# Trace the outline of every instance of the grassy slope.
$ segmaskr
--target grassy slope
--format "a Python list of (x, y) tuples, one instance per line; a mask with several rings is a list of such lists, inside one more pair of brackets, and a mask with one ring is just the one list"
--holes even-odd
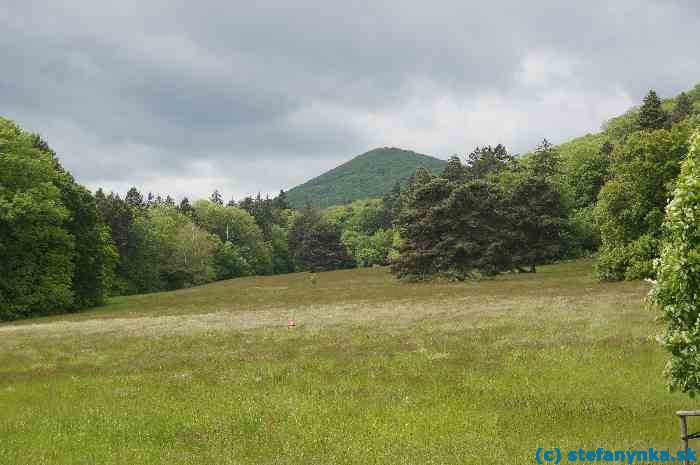
[[(697, 403), (666, 392), (660, 374), (666, 356), (648, 337), (659, 330), (649, 312), (641, 309), (647, 283), (596, 283), (591, 276), (591, 261), (546, 266), (536, 275), (512, 275), (475, 283), (399, 284), (382, 268), (321, 273), (315, 286), (305, 274), (240, 279), (182, 291), (118, 299), (109, 307), (88, 313), (0, 325), (0, 464), (467, 464), (530, 464), (536, 447), (679, 447), (675, 409), (697, 407)], [(289, 316), (300, 322), (295, 330), (285, 328)]]
[(446, 162), (429, 156), (395, 148), (380, 148), (365, 153), (303, 184), (290, 189), (288, 193), (288, 198), (291, 205), (296, 208), (301, 208), (308, 201), (323, 207), (343, 204), (362, 199), (381, 197), (393, 187), (397, 181), (404, 181), (413, 174), (419, 166), (424, 166), (434, 173), (440, 172), (444, 166)]

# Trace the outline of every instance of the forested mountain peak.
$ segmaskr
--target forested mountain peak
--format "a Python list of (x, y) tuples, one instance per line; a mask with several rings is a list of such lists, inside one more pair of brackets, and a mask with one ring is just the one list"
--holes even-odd
[(307, 202), (323, 207), (349, 203), (356, 200), (381, 197), (389, 191), (398, 182), (403, 182), (415, 173), (416, 169), (422, 166), (437, 174), (443, 170), (446, 161), (412, 151), (393, 147), (383, 147), (371, 150), (356, 157), (288, 191), (288, 200), (293, 207), (300, 208)]

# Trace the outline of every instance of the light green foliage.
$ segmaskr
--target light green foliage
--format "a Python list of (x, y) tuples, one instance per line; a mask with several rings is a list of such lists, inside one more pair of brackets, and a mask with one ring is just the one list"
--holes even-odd
[(595, 203), (599, 192), (603, 185), (609, 173), (611, 162), (611, 154), (604, 149), (609, 146), (612, 150), (612, 145), (606, 146), (602, 135), (590, 135), (568, 142), (557, 147), (561, 157), (561, 165), (563, 180), (568, 201), (573, 209), (577, 209), (589, 207)]
[(174, 289), (201, 284), (212, 281), (215, 277), (214, 256), (220, 242), (218, 238), (195, 225), (190, 218), (180, 212), (174, 207), (163, 204), (149, 208), (147, 212), (137, 218), (132, 227), (132, 240), (129, 261), (129, 280), (134, 292), (152, 292), (167, 289)]
[(215, 234), (224, 242), (230, 242), (235, 245), (237, 249), (254, 274), (270, 274), (273, 268), (272, 257), (272, 248), (270, 244), (265, 242), (262, 231), (251, 215), (242, 209), (235, 207), (227, 206), (204, 200), (199, 200), (193, 204), (195, 219), (196, 223), (209, 232)]
[(667, 366), (670, 387), (694, 395), (700, 393), (700, 327), (698, 323), (700, 314), (700, 132), (696, 132), (691, 148), (682, 165), (681, 173), (672, 200), (667, 207), (664, 225), (664, 235), (661, 257), (658, 261), (657, 269), (658, 277), (654, 288), (650, 294), (650, 298), (660, 309), (667, 326), (666, 331), (659, 339), (672, 356)]
[(383, 226), (384, 207), (381, 199), (358, 200), (347, 205), (331, 207), (323, 211), (324, 218), (344, 229), (349, 229), (369, 235), (372, 234)]
[(357, 200), (373, 198), (380, 198), (391, 190), (398, 181), (404, 183), (416, 170), (420, 166), (426, 167), (435, 173), (441, 172), (447, 162), (429, 156), (395, 148), (379, 148), (358, 156), (351, 160), (301, 185), (295, 187), (287, 192), (289, 205), (300, 210), (307, 202), (321, 208), (349, 203)]
[(607, 137), (605, 138), (615, 144), (624, 142), (631, 133), (635, 131), (635, 126), (638, 120), (639, 108), (632, 108), (623, 114), (606, 121), (602, 126), (602, 133)]
[(389, 261), (389, 253), (391, 249), (393, 240), (393, 229), (383, 229), (386, 213), (384, 203), (381, 199), (359, 200), (347, 205), (331, 207), (323, 211), (323, 218), (340, 227), (343, 231), (341, 240), (358, 266), (388, 265)]
[(614, 147), (610, 142), (606, 141), (606, 134), (592, 134), (568, 142), (557, 147), (561, 160), (561, 176), (557, 184), (567, 216), (566, 223), (563, 232), (562, 257), (571, 258), (590, 254), (598, 249), (600, 242), (600, 234), (593, 212), (599, 193), (609, 176), (612, 159), (611, 153)]
[(230, 242), (225, 242), (220, 244), (215, 256), (215, 264), (217, 279), (228, 279), (252, 275), (252, 269), (241, 250), (238, 246)]
[(595, 221), (594, 206), (591, 206), (577, 209), (569, 210), (567, 217), (563, 219), (561, 234), (561, 245), (560, 258), (576, 258), (590, 255), (599, 249), (600, 243), (600, 233), (597, 225)]
[(371, 235), (366, 235), (351, 229), (349, 229), (343, 232), (341, 240), (347, 248), (354, 259), (358, 266), (363, 267), (378, 265), (387, 265), (389, 261), (389, 256), (393, 242), (393, 230), (388, 230), (380, 229), (376, 231)]
[(203, 230), (190, 221), (178, 224), (172, 244), (173, 253), (163, 264), (163, 271), (175, 277), (178, 288), (202, 284), (213, 281), (215, 277), (214, 256), (220, 244), (219, 238)]
[(634, 279), (653, 275), (651, 261), (658, 253), (658, 241), (660, 237), (664, 210), (680, 168), (680, 162), (687, 152), (690, 129), (687, 123), (679, 123), (669, 130), (641, 131), (632, 133), (625, 144), (618, 145), (613, 152), (613, 177), (601, 190), (595, 212), (596, 219), (600, 229), (602, 246), (597, 271), (600, 278), (605, 280)]

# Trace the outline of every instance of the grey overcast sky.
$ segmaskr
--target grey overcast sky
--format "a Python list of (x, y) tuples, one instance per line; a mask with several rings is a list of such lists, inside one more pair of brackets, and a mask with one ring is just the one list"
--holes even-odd
[(397, 146), (444, 158), (454, 153), (466, 154), (479, 144), (504, 143), (513, 152), (527, 151), (545, 136), (555, 143), (598, 129), (603, 121), (638, 103), (649, 88), (655, 88), (663, 98), (700, 83), (700, 3), (696, 0), (518, 0), (392, 1), (370, 0), (227, 1), (145, 0), (0, 0), (0, 90), (1, 114), (18, 122), (24, 128), (42, 134), (81, 183), (123, 192), (133, 184), (143, 190), (199, 198), (218, 188), (227, 198), (291, 187), (376, 146)]

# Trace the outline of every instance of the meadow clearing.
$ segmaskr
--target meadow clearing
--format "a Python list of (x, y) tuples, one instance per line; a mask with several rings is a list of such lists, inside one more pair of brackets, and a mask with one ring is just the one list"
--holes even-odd
[[(118, 298), (98, 310), (0, 325), (0, 464), (531, 464), (537, 447), (584, 448), (680, 448), (676, 409), (698, 407), (697, 401), (666, 391), (662, 371), (666, 356), (650, 337), (661, 330), (653, 314), (642, 305), (650, 284), (643, 282), (600, 283), (594, 280), (590, 259), (542, 267), (537, 274), (506, 275), (476, 282), (398, 283), (383, 267), (321, 273), (313, 285), (307, 273), (237, 279), (173, 292)], [(287, 329), (288, 318), (296, 319), (298, 327)]]

